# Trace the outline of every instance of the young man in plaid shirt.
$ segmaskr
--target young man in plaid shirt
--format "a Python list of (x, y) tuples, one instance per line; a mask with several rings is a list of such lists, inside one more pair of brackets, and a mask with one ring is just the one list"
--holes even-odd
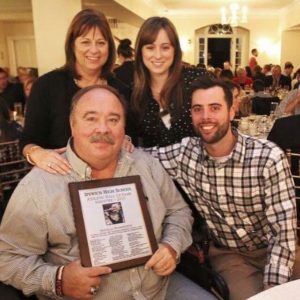
[(184, 189), (200, 213), (206, 220), (212, 240), (209, 253), (213, 268), (225, 278), (230, 290), (231, 299), (245, 299), (263, 290), (290, 280), (292, 275), (296, 251), (296, 208), (294, 187), (289, 168), (284, 152), (272, 142), (253, 138), (241, 134), (231, 126), (231, 121), (234, 117), (234, 111), (232, 107), (232, 94), (226, 85), (222, 82), (209, 79), (204, 79), (195, 82), (191, 89), (192, 104), (191, 111), (194, 128), (200, 138), (192, 137), (185, 138), (181, 142), (167, 147), (149, 149), (161, 162), (167, 171)]

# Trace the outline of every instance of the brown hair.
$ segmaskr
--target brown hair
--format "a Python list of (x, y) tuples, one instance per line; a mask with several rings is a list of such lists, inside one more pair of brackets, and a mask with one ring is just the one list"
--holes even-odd
[(143, 63), (142, 52), (143, 46), (153, 43), (161, 29), (165, 30), (171, 43), (174, 48), (174, 60), (170, 68), (168, 78), (160, 94), (163, 108), (168, 111), (170, 107), (170, 102), (174, 103), (174, 114), (179, 114), (182, 108), (183, 97), (182, 86), (180, 83), (181, 79), (182, 63), (182, 53), (177, 32), (171, 21), (164, 17), (151, 17), (145, 21), (139, 31), (136, 42), (135, 53), (136, 54), (135, 61), (135, 65), (134, 88), (132, 96), (132, 101), (133, 109), (138, 113), (141, 119), (143, 116), (145, 107), (144, 103), (146, 98), (146, 95), (150, 88), (151, 80), (150, 72)]
[(90, 9), (85, 9), (76, 14), (71, 23), (68, 30), (65, 43), (65, 50), (66, 62), (63, 68), (70, 70), (72, 73), (74, 78), (79, 79), (82, 77), (77, 72), (75, 66), (76, 59), (74, 51), (74, 45), (76, 38), (86, 33), (93, 28), (98, 28), (101, 32), (104, 38), (108, 43), (109, 49), (109, 53), (108, 58), (106, 62), (102, 68), (101, 73), (99, 77), (107, 78), (111, 72), (116, 56), (115, 51), (116, 53), (113, 37), (107, 20), (104, 14), (99, 11), (94, 10)]

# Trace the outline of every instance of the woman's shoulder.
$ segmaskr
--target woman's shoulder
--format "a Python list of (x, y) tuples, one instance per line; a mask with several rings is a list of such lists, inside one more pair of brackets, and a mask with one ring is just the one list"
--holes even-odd
[(69, 71), (65, 69), (59, 68), (60, 69), (55, 69), (47, 73), (46, 73), (39, 77), (37, 81), (40, 82), (49, 82), (53, 81), (57, 82), (57, 80), (68, 80), (66, 79), (70, 78), (70, 73)]
[(203, 77), (210, 77), (210, 75), (208, 71), (206, 69), (198, 67), (192, 66), (184, 66), (182, 70), (182, 77), (186, 84), (187, 83), (192, 83), (190, 82), (194, 80)]

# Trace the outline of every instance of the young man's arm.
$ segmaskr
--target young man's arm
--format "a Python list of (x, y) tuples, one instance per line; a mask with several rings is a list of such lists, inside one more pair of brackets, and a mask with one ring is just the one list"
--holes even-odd
[(264, 284), (267, 286), (280, 284), (286, 282), (290, 279), (295, 258), (296, 236), (296, 208), (294, 184), (291, 176), (289, 166), (284, 154), (278, 147), (273, 150), (276, 152), (275, 157), (265, 169), (264, 173), (266, 184), (265, 188), (266, 196), (265, 200), (266, 208), (266, 213), (269, 225), (271, 229), (268, 235), (268, 240), (269, 244), (268, 249), (268, 261), (265, 267)]

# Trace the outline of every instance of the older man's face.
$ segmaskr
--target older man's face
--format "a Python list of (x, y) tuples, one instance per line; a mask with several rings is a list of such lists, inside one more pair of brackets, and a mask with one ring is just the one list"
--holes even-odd
[(125, 120), (123, 107), (117, 97), (109, 91), (101, 88), (90, 91), (81, 97), (71, 118), (71, 127), (74, 144), (74, 149), (78, 156), (85, 161), (93, 166), (92, 164), (100, 160), (113, 161), (117, 159), (122, 146), (125, 133)]

